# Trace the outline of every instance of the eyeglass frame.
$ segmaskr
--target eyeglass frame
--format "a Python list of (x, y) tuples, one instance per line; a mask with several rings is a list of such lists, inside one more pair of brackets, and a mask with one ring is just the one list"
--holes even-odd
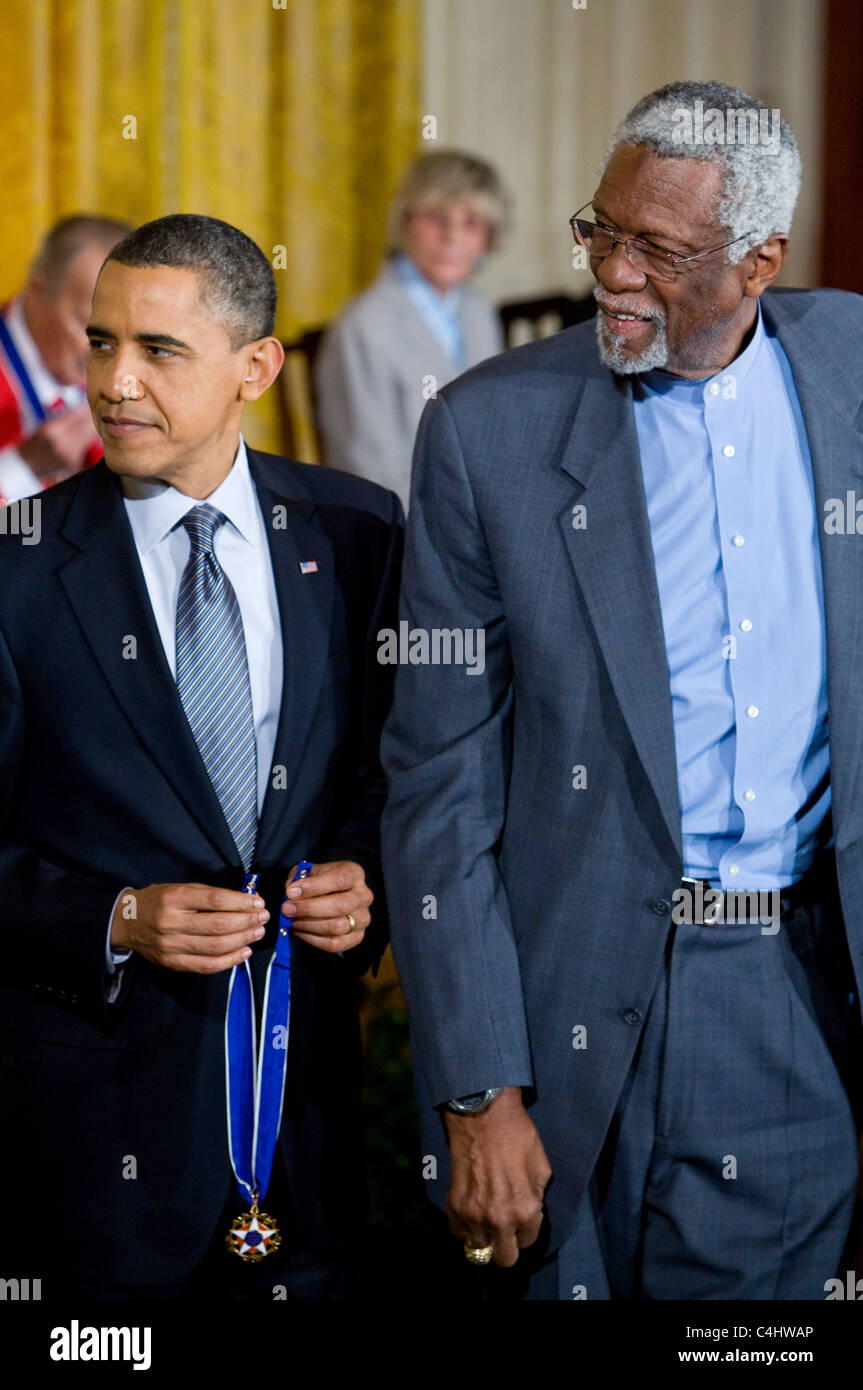
[[(674, 278), (677, 274), (678, 265), (700, 259), (719, 250), (724, 249), (752, 234), (753, 229), (725, 243), (688, 256), (678, 256), (638, 237), (625, 238), (617, 235), (612, 229), (600, 225), (595, 222), (588, 222), (591, 226), (605, 232), (611, 236), (611, 247), (601, 259), (613, 254), (617, 244), (623, 244), (628, 261), (632, 264), (628, 247), (631, 243), (664, 257), (668, 260)], [(575, 242), (591, 254), (588, 247), (580, 239), (576, 229), (576, 224), (585, 208), (592, 207), (592, 199), (569, 218), (569, 223)], [(650, 272), (641, 272), (647, 275)]]

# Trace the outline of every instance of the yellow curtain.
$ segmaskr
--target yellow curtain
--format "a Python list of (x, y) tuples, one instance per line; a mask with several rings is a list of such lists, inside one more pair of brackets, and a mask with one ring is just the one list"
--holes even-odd
[[(3, 0), (0, 24), (0, 152), (5, 209), (0, 224), (0, 292), (5, 297), (17, 289), (38, 240), (52, 222), (74, 211), (94, 211), (140, 222), (174, 211), (201, 212), (235, 223), (257, 241), (274, 263), (280, 299), (278, 331), (283, 338), (324, 323), (372, 276), (381, 254), (385, 209), (399, 175), (419, 147), (419, 0)], [(280, 448), (278, 405), (272, 390), (250, 418), (246, 436), (261, 447)]]

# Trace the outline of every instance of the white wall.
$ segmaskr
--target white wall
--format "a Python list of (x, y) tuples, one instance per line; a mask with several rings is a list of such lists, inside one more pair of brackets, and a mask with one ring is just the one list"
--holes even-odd
[(439, 145), (464, 146), (493, 161), (506, 178), (516, 200), (516, 224), (507, 248), (491, 261), (476, 282), (497, 300), (563, 290), (580, 295), (594, 284), (589, 272), (572, 270), (568, 218), (594, 192), (596, 171), (614, 126), (639, 97), (669, 81), (717, 79), (736, 85), (779, 108), (794, 130), (804, 161), (804, 182), (783, 284), (817, 284), (819, 248), (822, 0), (586, 0), (586, 9), (575, 9), (571, 0), (425, 0), (424, 113), (436, 115)]

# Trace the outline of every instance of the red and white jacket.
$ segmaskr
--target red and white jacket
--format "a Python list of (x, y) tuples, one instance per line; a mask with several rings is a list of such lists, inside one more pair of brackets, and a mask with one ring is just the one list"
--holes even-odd
[[(40, 423), (28, 398), (0, 343), (0, 506), (42, 490), (43, 484), (15, 447), (35, 431)], [(76, 407), (85, 401), (85, 393), (80, 386), (67, 386), (57, 382), (45, 366), (26, 325), (20, 300), (16, 298), (3, 306), (0, 312), (37, 396), (48, 414)], [(86, 461), (88, 465), (102, 457), (102, 444), (95, 440), (88, 451)]]

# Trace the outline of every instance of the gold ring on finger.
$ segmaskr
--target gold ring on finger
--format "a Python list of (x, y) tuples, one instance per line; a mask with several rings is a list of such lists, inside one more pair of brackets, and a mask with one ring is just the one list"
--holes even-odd
[(348, 912), (346, 915), (348, 920), (351, 932), (356, 930), (356, 922), (354, 917), (352, 913)]
[(490, 1245), (479, 1247), (471, 1245), (469, 1241), (464, 1241), (464, 1251), (467, 1258), (472, 1264), (479, 1265), (485, 1265), (489, 1263), (492, 1258), (494, 1251), (494, 1247)]

